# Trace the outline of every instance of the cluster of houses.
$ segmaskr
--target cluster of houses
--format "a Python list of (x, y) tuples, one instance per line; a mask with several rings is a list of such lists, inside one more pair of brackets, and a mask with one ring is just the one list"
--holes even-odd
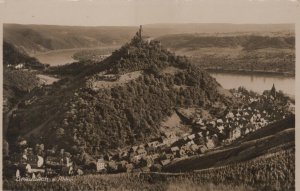
[[(59, 152), (54, 149), (50, 149), (44, 150), (44, 144), (37, 144), (35, 148), (26, 147), (21, 154), (15, 154), (11, 156), (11, 160), (13, 164), (13, 168), (15, 171), (15, 175), (18, 179), (18, 177), (32, 177), (32, 178), (44, 176), (70, 175), (73, 175), (77, 174), (82, 175), (83, 173), (82, 169), (77, 167), (75, 163), (72, 160), (72, 156), (69, 152), (65, 152), (63, 148)], [(26, 146), (26, 140), (21, 140), (23, 141), (18, 144)]]
[[(211, 120), (193, 119), (193, 133), (189, 134), (177, 135), (172, 132), (163, 132), (160, 137), (147, 143), (134, 146), (113, 154), (107, 154), (99, 158), (90, 165), (94, 172), (105, 172), (109, 173), (126, 172), (138, 172), (159, 171), (165, 166), (174, 161), (181, 160), (194, 155), (202, 154), (219, 146), (236, 140), (269, 124), (286, 117), (290, 112), (283, 107), (271, 107), (272, 109), (265, 110), (258, 106), (265, 102), (276, 99), (276, 96), (272, 90), (270, 95), (248, 96), (245, 104), (240, 107), (231, 109), (223, 117)], [(31, 148), (26, 148), (18, 160), (17, 167), (16, 176), (29, 174), (33, 176), (44, 174), (51, 175), (63, 174), (64, 175), (83, 174), (85, 168), (78, 168), (70, 153), (66, 152), (62, 149), (58, 152), (53, 149), (44, 151), (44, 145), (37, 145), (35, 149), (35, 155)], [(239, 92), (234, 92), (234, 96), (242, 99), (246, 99), (244, 94)], [(20, 145), (27, 143), (23, 141)]]
[(20, 63), (15, 65), (9, 64), (7, 66), (8, 68), (12, 68), (17, 70), (22, 69), (26, 66), (25, 65), (24, 63)]
[(31, 68), (32, 69), (43, 69), (49, 65), (40, 64), (39, 62), (21, 62), (23, 63), (13, 64), (7, 64), (7, 68), (18, 70), (22, 70)]
[(256, 94), (252, 96), (246, 96), (242, 93), (237, 91), (234, 94), (237, 98), (244, 99), (244, 104), (238, 108), (234, 108), (227, 112), (223, 117), (212, 120), (194, 119), (193, 130), (193, 134), (186, 134), (178, 136), (172, 133), (163, 133), (160, 138), (149, 143), (131, 147), (130, 149), (101, 160), (102, 165), (106, 170), (111, 171), (125, 170), (126, 171), (155, 171), (160, 169), (173, 161), (181, 160), (190, 156), (204, 153), (219, 146), (223, 143), (229, 143), (268, 125), (278, 120), (286, 118), (291, 113), (283, 107), (279, 107), (273, 102), (271, 109), (265, 109), (261, 106), (263, 102), (267, 103), (271, 100), (276, 100), (276, 91), (274, 85), (268, 95), (260, 95)]
[(164, 132), (161, 137), (148, 143), (135, 146), (116, 154), (112, 155), (107, 155), (102, 159), (101, 159), (96, 163), (102, 166), (101, 170), (105, 170), (109, 172), (124, 172), (141, 171), (145, 172), (152, 171), (160, 171), (162, 167), (168, 164), (174, 160), (179, 160), (196, 154), (200, 154), (204, 152), (209, 148), (215, 147), (218, 143), (217, 138), (212, 138), (206, 141), (202, 133), (190, 134), (192, 135), (186, 134), (182, 137), (177, 137), (174, 133)]

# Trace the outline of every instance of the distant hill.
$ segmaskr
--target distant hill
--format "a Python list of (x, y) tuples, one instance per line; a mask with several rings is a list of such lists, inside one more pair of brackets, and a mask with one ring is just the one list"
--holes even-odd
[(66, 66), (58, 67), (50, 72), (60, 74), (68, 72), (69, 78), (56, 83), (51, 87), (37, 94), (38, 98), (31, 104), (23, 107), (18, 110), (9, 127), (10, 137), (25, 136), (33, 146), (37, 142), (42, 142), (49, 146), (57, 146), (73, 153), (84, 151), (92, 155), (96, 155), (147, 141), (160, 135), (160, 123), (173, 114), (175, 107), (205, 107), (209, 108), (212, 103), (217, 102), (221, 104), (231, 104), (231, 100), (222, 94), (220, 85), (207, 73), (198, 67), (191, 65), (185, 57), (177, 56), (167, 51), (156, 41), (148, 42), (141, 40), (139, 36), (135, 36), (131, 41), (123, 46), (102, 62), (85, 64), (81, 71), (76, 70), (73, 64)]
[(157, 38), (157, 40), (160, 40), (164, 46), (174, 49), (180, 49), (187, 48), (185, 49), (208, 48), (218, 47), (222, 48), (229, 47), (229, 48), (236, 47), (241, 47), (245, 50), (253, 50), (265, 48), (276, 48), (280, 49), (282, 48), (295, 49), (295, 36), (283, 37), (278, 37), (260, 36), (250, 35), (228, 36), (206, 36), (194, 34), (179, 34), (177, 35), (168, 35)]
[(5, 41), (3, 43), (3, 84), (4, 106), (5, 111), (16, 103), (17, 103), (20, 98), (30, 91), (39, 84), (39, 81), (33, 73), (28, 71), (15, 70), (14, 67), (18, 65), (18, 64), (22, 64), (24, 68), (39, 69), (43, 70), (46, 66), (42, 64), (36, 59), (33, 57), (31, 57), (24, 52), (22, 52), (11, 44)]
[(130, 39), (130, 37), (136, 32), (136, 27), (88, 27), (66, 26), (40, 25), (28, 25), (8, 24), (4, 24), (4, 39), (13, 44), (25, 50), (26, 52), (31, 53), (47, 51), (53, 50), (64, 49), (78, 48), (85, 47), (98, 47), (108, 45), (122, 44)]
[(3, 63), (5, 66), (12, 65), (24, 64), (26, 68), (27, 67), (38, 67), (43, 68), (44, 66), (44, 65), (40, 63), (37, 59), (28, 55), (27, 53), (23, 52), (17, 48), (13, 45), (5, 41), (3, 43)]
[(285, 32), (294, 33), (295, 29), (295, 28), (294, 24), (242, 24), (220, 23), (180, 23), (176, 24), (166, 23), (162, 23), (160, 24), (151, 24), (145, 25), (145, 29), (148, 30), (152, 29), (153, 30), (161, 30), (163, 35), (164, 34), (169, 34), (192, 33), (236, 33), (255, 32), (260, 33), (281, 32)]
[(193, 34), (178, 34), (161, 36), (157, 38), (166, 47), (171, 51), (173, 51), (180, 55), (185, 55), (195, 64), (207, 69), (215, 69), (236, 71), (240, 69), (249, 72), (253, 71), (276, 72), (285, 72), (293, 75), (295, 72), (295, 35), (289, 35), (287, 36), (283, 35), (279, 36), (273, 35), (263, 35), (255, 33), (256, 34), (243, 34), (235, 35), (231, 34), (223, 35)]
[[(4, 24), (4, 40), (31, 54), (39, 52), (62, 49), (98, 47), (116, 45), (120, 45), (128, 41), (135, 33), (137, 26), (104, 26), (94, 27), (72, 26), (39, 25)], [(154, 24), (144, 25), (144, 34), (154, 38), (165, 35), (173, 34), (192, 33), (232, 33), (236, 34), (245, 33), (251, 33), (263, 35), (269, 34), (276, 35), (285, 35), (294, 34), (295, 27), (291, 24), (264, 24), (260, 25), (250, 24), (202, 24), (192, 23), (190, 24)]]

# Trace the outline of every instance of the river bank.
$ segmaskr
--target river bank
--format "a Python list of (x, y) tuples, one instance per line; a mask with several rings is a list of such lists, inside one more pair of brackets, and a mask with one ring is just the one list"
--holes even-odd
[(216, 72), (208, 71), (211, 76), (214, 77), (221, 86), (226, 89), (236, 89), (239, 87), (243, 87), (247, 89), (247, 90), (251, 90), (259, 93), (263, 93), (266, 90), (270, 90), (274, 83), (276, 90), (280, 90), (284, 93), (293, 96), (295, 95), (295, 77), (289, 76), (270, 74), (272, 73), (266, 74), (245, 73)]
[(236, 69), (223, 69), (209, 68), (205, 68), (206, 71), (214, 73), (219, 73), (236, 74), (245, 74), (250, 75), (248, 74), (257, 75), (264, 75), (275, 76), (273, 75), (280, 76), (291, 77), (295, 77), (295, 73), (293, 72), (285, 72), (273, 71), (255, 70)]

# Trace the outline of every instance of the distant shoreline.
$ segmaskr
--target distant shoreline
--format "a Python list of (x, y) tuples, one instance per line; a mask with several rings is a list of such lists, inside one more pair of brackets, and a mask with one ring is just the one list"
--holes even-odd
[(271, 71), (253, 70), (249, 70), (235, 69), (237, 70), (231, 69), (220, 69), (206, 68), (205, 70), (209, 72), (227, 73), (240, 74), (249, 74), (266, 75), (278, 75), (286, 77), (295, 77), (295, 73), (289, 72), (283, 72)]

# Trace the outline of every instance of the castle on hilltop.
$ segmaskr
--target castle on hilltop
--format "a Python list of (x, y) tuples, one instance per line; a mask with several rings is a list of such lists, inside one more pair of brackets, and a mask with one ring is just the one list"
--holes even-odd
[[(143, 36), (142, 32), (143, 34), (143, 28), (141, 24), (139, 28), (139, 29), (136, 33), (136, 38), (141, 41), (146, 41), (144, 42), (150, 43), (153, 39), (153, 37), (145, 36)], [(157, 41), (157, 43), (161, 44), (160, 43), (160, 42)]]

